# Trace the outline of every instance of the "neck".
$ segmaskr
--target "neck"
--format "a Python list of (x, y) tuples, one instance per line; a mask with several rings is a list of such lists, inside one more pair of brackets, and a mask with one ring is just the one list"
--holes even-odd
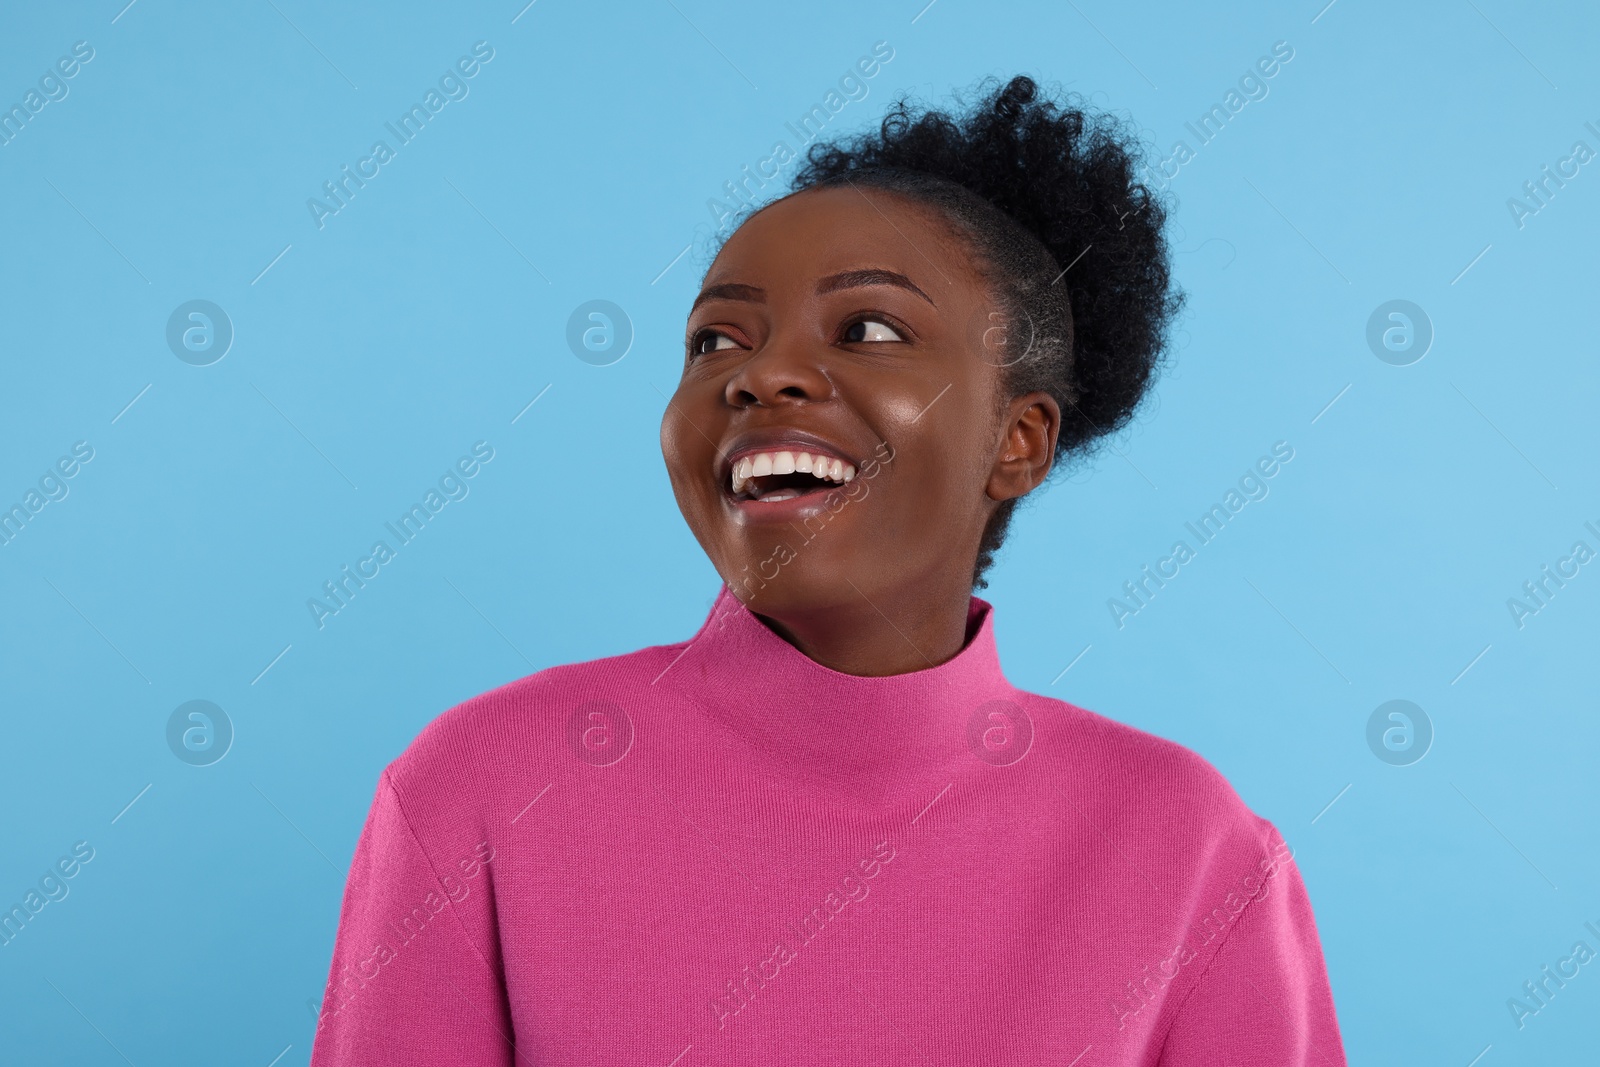
[(931, 583), (918, 583), (910, 590), (899, 589), (890, 594), (874, 590), (868, 593), (850, 582), (842, 602), (825, 605), (797, 607), (781, 603), (764, 604), (758, 595), (746, 606), (768, 627), (812, 661), (840, 673), (864, 677), (884, 677), (928, 669), (945, 662), (961, 651), (968, 639), (970, 588), (937, 588)]

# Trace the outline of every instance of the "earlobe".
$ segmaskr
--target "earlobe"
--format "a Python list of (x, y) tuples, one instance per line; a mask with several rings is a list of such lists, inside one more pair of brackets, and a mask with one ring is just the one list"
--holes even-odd
[(1055, 445), (1060, 424), (1059, 406), (1051, 395), (1041, 391), (1014, 398), (1008, 410), (1004, 437), (986, 491), (991, 500), (1003, 501), (1025, 496), (1045, 480), (1053, 464)]

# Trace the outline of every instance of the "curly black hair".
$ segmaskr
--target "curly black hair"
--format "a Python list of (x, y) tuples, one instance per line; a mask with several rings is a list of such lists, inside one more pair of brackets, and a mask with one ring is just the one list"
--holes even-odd
[[(979, 99), (961, 115), (917, 108), (901, 96), (874, 131), (811, 145), (791, 184), (792, 192), (849, 184), (897, 193), (935, 209), (973, 251), (1010, 335), (1028, 337), (1023, 353), (1001, 362), (1002, 402), (1036, 389), (1053, 395), (1063, 411), (1052, 472), (1090, 454), (1100, 440), (1127, 423), (1146, 394), (1167, 347), (1169, 329), (1185, 299), (1171, 282), (1165, 201), (1138, 177), (1145, 166), (1141, 141), (1127, 125), (1107, 113), (1089, 109), (1075, 93), (1059, 103), (1042, 96), (1034, 79), (1019, 75), (1001, 86), (994, 77), (978, 84)], [(984, 577), (1007, 533), (1019, 498), (1002, 502), (985, 527), (973, 573), (973, 589), (986, 588)]]

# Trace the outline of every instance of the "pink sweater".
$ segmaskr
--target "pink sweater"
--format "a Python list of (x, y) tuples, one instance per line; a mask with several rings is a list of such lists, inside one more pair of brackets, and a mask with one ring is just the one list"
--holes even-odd
[(655, 1065), (751, 1064), (1342, 1067), (1345, 1061), (1311, 906), (1288, 849), (1271, 824), (1251, 812), (1211, 764), (1185, 748), (1058, 700), (1013, 689), (999, 667), (990, 603), (973, 596), (964, 650), (938, 667), (890, 677), (850, 677), (815, 663), (776, 634), (724, 587), (692, 640), (540, 671), (471, 699), (437, 717), (382, 774), (349, 873), (311, 1065)]

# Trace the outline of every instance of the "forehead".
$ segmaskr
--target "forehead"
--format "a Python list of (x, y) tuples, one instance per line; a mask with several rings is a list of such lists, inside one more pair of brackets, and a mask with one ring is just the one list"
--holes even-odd
[[(891, 269), (907, 275), (938, 300), (938, 292), (957, 284), (970, 290), (980, 279), (968, 249), (936, 209), (895, 193), (861, 186), (804, 190), (768, 205), (747, 220), (727, 241), (705, 276), (706, 285), (732, 281), (780, 285), (786, 278), (800, 284), (825, 274), (864, 267)], [(760, 283), (753, 280), (756, 273), (766, 279)]]

